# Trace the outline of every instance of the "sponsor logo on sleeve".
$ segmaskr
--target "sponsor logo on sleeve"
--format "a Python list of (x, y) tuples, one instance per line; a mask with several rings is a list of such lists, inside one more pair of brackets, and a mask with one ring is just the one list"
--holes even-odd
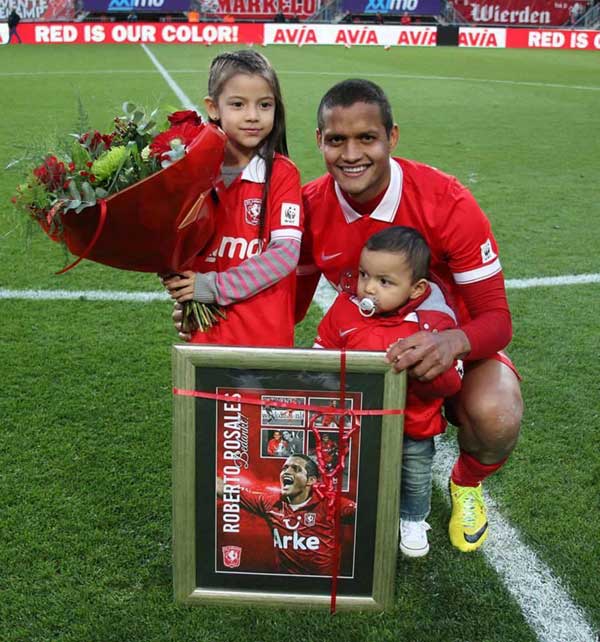
[(281, 225), (288, 226), (299, 226), (300, 222), (300, 207), (298, 204), (288, 203), (283, 202), (281, 208)]
[(487, 263), (495, 259), (497, 256), (492, 247), (491, 241), (489, 238), (485, 243), (480, 246), (482, 261), (483, 263)]

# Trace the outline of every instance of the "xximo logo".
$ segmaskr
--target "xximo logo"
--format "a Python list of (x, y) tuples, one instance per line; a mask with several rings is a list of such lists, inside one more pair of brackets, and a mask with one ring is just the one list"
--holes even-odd
[(134, 9), (153, 8), (161, 8), (166, 0), (110, 0), (108, 11), (130, 11)]
[(364, 10), (365, 13), (377, 13), (375, 12), (383, 13), (405, 11), (414, 11), (417, 9), (419, 0), (369, 0)]

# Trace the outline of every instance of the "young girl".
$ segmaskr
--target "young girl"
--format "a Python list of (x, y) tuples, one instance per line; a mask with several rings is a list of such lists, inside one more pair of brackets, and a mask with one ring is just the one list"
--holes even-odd
[(191, 342), (230, 345), (293, 347), (295, 284), (295, 270), (298, 260), (302, 235), (302, 215), (299, 171), (287, 157), (285, 114), (278, 79), (268, 60), (259, 53), (250, 49), (218, 55), (211, 64), (205, 105), (210, 120), (220, 126), (228, 137), (221, 179), (216, 189), (218, 204), (215, 234), (198, 256), (192, 270), (163, 279), (164, 286), (178, 303), (193, 300), (222, 305), (227, 316), (205, 332), (192, 332)]

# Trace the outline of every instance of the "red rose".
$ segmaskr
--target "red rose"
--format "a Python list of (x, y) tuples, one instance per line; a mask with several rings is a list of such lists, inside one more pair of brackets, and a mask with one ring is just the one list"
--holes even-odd
[(184, 110), (180, 111), (174, 112), (167, 117), (170, 124), (172, 126), (188, 123), (193, 125), (198, 126), (202, 124), (202, 118), (195, 111), (191, 110)]
[(150, 144), (150, 154), (162, 159), (163, 155), (171, 151), (171, 142), (178, 139), (180, 143), (186, 147), (196, 138), (202, 129), (202, 126), (195, 126), (190, 123), (185, 122), (181, 124), (172, 126), (170, 129), (157, 135)]

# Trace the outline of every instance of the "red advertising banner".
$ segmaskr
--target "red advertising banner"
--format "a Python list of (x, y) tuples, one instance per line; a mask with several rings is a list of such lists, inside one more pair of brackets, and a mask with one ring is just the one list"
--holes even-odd
[(584, 3), (572, 0), (455, 0), (454, 7), (470, 22), (478, 24), (547, 25), (553, 25), (557, 26), (569, 23), (571, 7), (576, 4), (583, 8)]
[[(262, 44), (264, 37), (263, 24), (241, 24), (237, 25), (190, 23), (123, 23), (21, 23), (18, 28), (19, 34), (24, 44), (119, 44), (123, 43), (170, 44)], [(5, 40), (0, 36), (0, 41)]]
[(561, 30), (546, 30), (538, 29), (534, 30), (524, 29), (506, 29), (506, 48), (554, 49), (589, 50), (600, 51), (600, 31)]

